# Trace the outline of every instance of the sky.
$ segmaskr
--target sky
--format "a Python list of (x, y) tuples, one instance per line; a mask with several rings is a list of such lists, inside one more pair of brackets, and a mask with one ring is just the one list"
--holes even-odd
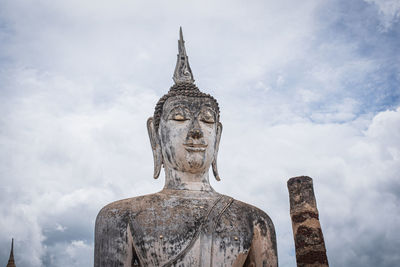
[(15, 257), (17, 266), (93, 266), (94, 223), (97, 213), (106, 204), (120, 199), (157, 192), (163, 188), (164, 174), (157, 180), (152, 179), (153, 164), (150, 145), (146, 130), (146, 121), (153, 113), (156, 102), (173, 84), (172, 77), (176, 61), (179, 25), (183, 27), (186, 49), (197, 86), (204, 92), (212, 94), (219, 101), (223, 130), (218, 159), (221, 182), (211, 181), (215, 190), (256, 206), (268, 213), (276, 226), (279, 266), (296, 266), (286, 181), (291, 177), (305, 175), (312, 177), (330, 266), (396, 266), (400, 260), (400, 90), (400, 4), (399, 0), (265, 1), (177, 1), (102, 1), (0, 0), (0, 163), (0, 266), (7, 263), (12, 236), (15, 240)]

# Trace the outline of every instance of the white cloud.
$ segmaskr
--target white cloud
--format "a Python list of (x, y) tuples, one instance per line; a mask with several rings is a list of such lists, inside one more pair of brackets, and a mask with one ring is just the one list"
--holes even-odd
[(93, 255), (93, 247), (82, 240), (73, 240), (68, 243), (60, 243), (48, 248), (48, 255), (46, 259), (46, 265), (51, 266), (69, 266), (73, 267), (74, 266), (93, 266), (93, 259), (87, 255)]
[(391, 28), (394, 23), (399, 20), (400, 16), (400, 2), (396, 0), (365, 0), (366, 2), (375, 4), (378, 8), (380, 13), (380, 18), (382, 25), (382, 29), (386, 31), (390, 28)]
[(67, 230), (67, 227), (60, 225), (62, 224), (56, 223), (56, 225), (55, 229), (58, 231), (65, 232), (63, 231)]

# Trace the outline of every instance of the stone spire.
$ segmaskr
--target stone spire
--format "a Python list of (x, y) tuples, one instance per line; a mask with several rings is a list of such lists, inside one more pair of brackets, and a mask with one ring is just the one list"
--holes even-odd
[(12, 240), (11, 249), (9, 258), (8, 263), (6, 267), (16, 267), (14, 260), (13, 249), (13, 238)]
[(188, 57), (186, 53), (182, 31), (182, 29), (180, 26), (180, 38), (178, 41), (178, 50), (179, 52), (177, 56), (177, 62), (174, 73), (173, 79), (176, 84), (184, 82), (190, 83), (194, 83), (194, 80), (192, 72), (189, 64)]

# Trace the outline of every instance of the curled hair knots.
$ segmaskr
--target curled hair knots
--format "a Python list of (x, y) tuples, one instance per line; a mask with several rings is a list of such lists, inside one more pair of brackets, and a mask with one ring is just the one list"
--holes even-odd
[(195, 84), (186, 82), (180, 82), (182, 83), (177, 83), (172, 86), (168, 92), (168, 93), (161, 97), (157, 103), (155, 108), (154, 117), (153, 115), (155, 131), (158, 131), (159, 125), (161, 119), (163, 107), (165, 103), (169, 97), (178, 96), (194, 97), (207, 98), (213, 102), (215, 110), (217, 113), (217, 121), (219, 121), (220, 113), (219, 107), (218, 103), (215, 98), (208, 94), (201, 92)]

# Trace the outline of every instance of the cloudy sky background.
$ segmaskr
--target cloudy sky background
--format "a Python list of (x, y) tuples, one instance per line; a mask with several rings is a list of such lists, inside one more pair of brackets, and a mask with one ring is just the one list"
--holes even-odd
[(163, 175), (157, 180), (152, 179), (152, 157), (145, 124), (157, 101), (173, 83), (171, 78), (175, 67), (179, 25), (183, 27), (190, 62), (198, 87), (218, 98), (222, 111), (221, 119), (224, 126), (219, 157), (221, 182), (211, 181), (216, 190), (261, 208), (269, 214), (276, 226), (280, 266), (296, 266), (286, 182), (292, 176), (307, 175), (313, 179), (330, 266), (396, 266), (400, 261), (400, 178), (400, 4), (399, 0), (309, 1), (77, 1), (0, 1), (0, 176), (0, 266), (7, 263), (11, 238), (15, 237), (15, 255), (17, 266), (91, 266), (93, 262), (93, 236), (95, 216), (102, 206), (115, 200), (159, 191), (163, 185)]

